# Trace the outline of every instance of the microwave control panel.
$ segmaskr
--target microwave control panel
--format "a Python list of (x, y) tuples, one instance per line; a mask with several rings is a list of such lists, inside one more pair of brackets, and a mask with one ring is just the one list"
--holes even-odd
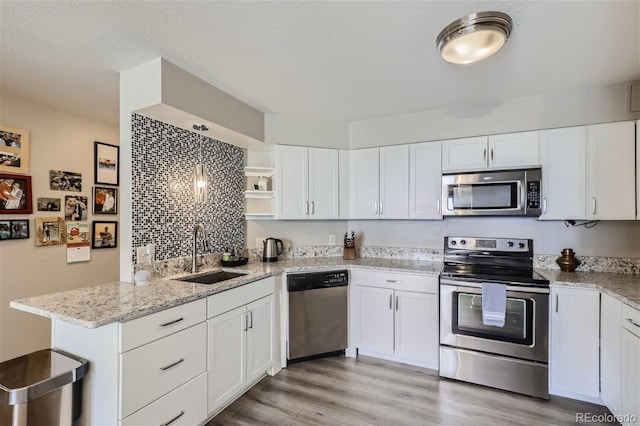
[(540, 181), (527, 181), (527, 209), (540, 209), (541, 205), (540, 206), (541, 199), (540, 201), (541, 196), (540, 187)]

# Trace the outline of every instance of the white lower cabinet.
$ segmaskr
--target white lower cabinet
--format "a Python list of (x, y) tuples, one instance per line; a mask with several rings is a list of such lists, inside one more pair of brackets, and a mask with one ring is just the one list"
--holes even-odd
[(633, 308), (628, 305), (623, 305), (622, 320), (622, 352), (621, 405), (621, 414), (624, 416), (621, 421), (623, 424), (640, 425), (640, 311)]
[(550, 328), (549, 393), (555, 395), (596, 403), (600, 402), (599, 380), (600, 376), (599, 338), (600, 316), (600, 294), (597, 290), (552, 286), (551, 291)]
[(207, 373), (203, 373), (195, 378), (135, 413), (125, 419), (121, 422), (122, 426), (159, 425), (185, 425), (185, 426), (198, 424), (207, 417), (207, 402), (206, 397)]
[(208, 415), (217, 413), (245, 391), (266, 374), (273, 364), (274, 296), (275, 283), (273, 278), (269, 278), (209, 297), (208, 304), (207, 338), (208, 344), (207, 362), (208, 378)]
[(357, 270), (352, 270), (353, 297), (352, 302), (352, 335), (359, 354), (383, 358), (434, 369), (438, 369), (439, 326), (438, 293), (438, 280), (437, 276)]
[(611, 410), (613, 414), (618, 415), (622, 413), (621, 405), (622, 351), (622, 303), (618, 300), (604, 293), (601, 296), (600, 327), (600, 365), (601, 387), (601, 401)]

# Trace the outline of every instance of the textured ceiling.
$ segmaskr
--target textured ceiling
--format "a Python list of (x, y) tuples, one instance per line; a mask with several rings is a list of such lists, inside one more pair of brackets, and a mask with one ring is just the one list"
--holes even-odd
[[(0, 91), (46, 103), (71, 111), (111, 121), (118, 122), (118, 72), (160, 56), (265, 113), (310, 116), (349, 121), (522, 96), (531, 94), (640, 79), (640, 1), (374, 1), (265, 2), (241, 1), (0, 1)], [(506, 47), (494, 57), (472, 66), (456, 66), (445, 63), (436, 55), (435, 38), (443, 27), (463, 15), (484, 10), (498, 10), (510, 14), (516, 26)]]

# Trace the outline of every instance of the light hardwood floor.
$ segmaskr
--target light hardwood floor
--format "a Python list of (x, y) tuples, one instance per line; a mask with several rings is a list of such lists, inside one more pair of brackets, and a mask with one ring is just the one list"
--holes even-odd
[(554, 396), (547, 401), (475, 385), (439, 378), (436, 371), (361, 356), (357, 358), (333, 357), (293, 364), (273, 377), (267, 377), (209, 422), (206, 426), (241, 425), (473, 425), (553, 425), (578, 424), (575, 413), (610, 413), (605, 407)]

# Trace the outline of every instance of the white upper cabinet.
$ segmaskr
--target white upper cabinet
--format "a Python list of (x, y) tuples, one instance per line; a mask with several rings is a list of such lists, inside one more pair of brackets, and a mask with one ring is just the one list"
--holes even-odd
[(330, 149), (299, 147), (295, 146), (276, 146), (276, 169), (279, 177), (277, 181), (278, 203), (278, 219), (337, 219), (339, 215), (339, 169), (338, 150)]
[(587, 218), (593, 220), (632, 220), (636, 218), (635, 157), (635, 122), (619, 122), (587, 126), (587, 174), (588, 178), (587, 187)]
[(442, 219), (441, 206), (440, 207), (442, 181), (441, 176), (441, 141), (410, 144), (409, 187), (409, 217), (412, 219)]
[(487, 153), (488, 137), (487, 136), (476, 137), (442, 141), (442, 164), (442, 172), (466, 170), (474, 170), (485, 169), (487, 166)]
[(526, 132), (448, 140), (442, 142), (442, 172), (461, 171), (471, 171), (487, 169), (504, 169), (524, 167), (534, 167), (540, 164), (538, 149), (538, 131)]
[(356, 150), (350, 152), (350, 218), (357, 219), (404, 219), (408, 218), (409, 192), (409, 149), (408, 144), (388, 147)]
[(576, 127), (540, 131), (540, 158), (542, 166), (542, 209), (541, 220), (551, 220), (586, 219), (586, 126)]
[(393, 146), (380, 148), (380, 218), (387, 219), (404, 219), (408, 218), (409, 195), (409, 147), (406, 145)]

